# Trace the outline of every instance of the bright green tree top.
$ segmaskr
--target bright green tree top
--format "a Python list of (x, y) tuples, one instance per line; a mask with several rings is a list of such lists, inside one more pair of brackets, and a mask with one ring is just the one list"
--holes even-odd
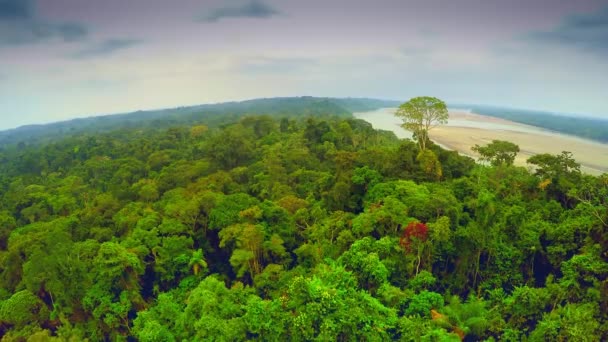
[(418, 139), (419, 146), (421, 150), (425, 150), (428, 137), (428, 131), (435, 126), (439, 124), (446, 124), (449, 116), (446, 104), (442, 100), (432, 97), (415, 97), (404, 103), (396, 111), (395, 116), (400, 117), (403, 121), (402, 127), (413, 132), (414, 136)]

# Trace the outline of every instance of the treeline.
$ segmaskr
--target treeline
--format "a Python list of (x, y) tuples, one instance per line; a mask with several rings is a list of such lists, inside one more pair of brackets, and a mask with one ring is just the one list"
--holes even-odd
[(247, 116), (233, 123), (216, 126), (180, 126), (167, 129), (128, 129), (100, 134), (82, 134), (44, 145), (7, 149), (0, 153), (0, 330), (4, 340), (59, 341), (137, 340), (141, 341), (258, 340), (503, 340), (507, 341), (602, 340), (608, 339), (608, 234), (608, 177), (583, 176), (567, 155), (536, 157), (536, 175), (507, 163), (485, 166), (428, 142), (424, 155), (413, 141), (397, 139), (391, 132), (373, 130), (370, 124), (350, 118), (277, 119), (267, 116)]
[(574, 116), (558, 115), (545, 112), (515, 109), (511, 109), (483, 106), (471, 106), (472, 111), (478, 114), (492, 116), (547, 129), (555, 132), (567, 134), (598, 141), (604, 143), (608, 143), (608, 119)]
[(95, 116), (42, 125), (31, 125), (5, 131), (0, 131), (0, 146), (21, 144), (46, 143), (69, 136), (74, 136), (85, 133), (91, 134), (107, 132), (120, 129), (137, 129), (159, 128), (164, 129), (181, 125), (194, 125), (201, 123), (213, 127), (229, 122), (237, 121), (242, 116), (252, 114), (263, 114), (278, 118), (284, 117), (333, 116), (350, 117), (352, 112), (373, 110), (378, 108), (394, 106), (396, 102), (392, 101), (360, 98), (321, 98), (305, 96), (299, 97), (257, 99), (238, 102), (231, 102), (155, 110), (143, 111), (121, 114)]

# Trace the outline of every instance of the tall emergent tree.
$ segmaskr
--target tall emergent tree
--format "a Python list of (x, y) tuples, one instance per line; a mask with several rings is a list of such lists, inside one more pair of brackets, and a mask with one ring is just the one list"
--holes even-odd
[(432, 97), (415, 97), (399, 106), (398, 110), (396, 111), (395, 116), (400, 117), (403, 121), (402, 127), (412, 132), (417, 140), (421, 151), (426, 150), (426, 143), (428, 139), (428, 131), (432, 128), (439, 124), (446, 124), (448, 120), (448, 112), (446, 104), (439, 99)]

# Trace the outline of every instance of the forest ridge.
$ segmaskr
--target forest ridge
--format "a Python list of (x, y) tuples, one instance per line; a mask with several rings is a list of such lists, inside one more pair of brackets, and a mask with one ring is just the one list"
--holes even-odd
[[(266, 98), (235, 102), (230, 102), (154, 110), (139, 111), (128, 113), (94, 116), (40, 125), (29, 125), (7, 130), (0, 131), (0, 145), (17, 144), (46, 143), (69, 136), (85, 133), (100, 133), (120, 129), (167, 128), (179, 125), (193, 125), (202, 121), (207, 125), (212, 127), (230, 121), (235, 121), (243, 115), (262, 114), (278, 118), (286, 116), (312, 116), (328, 114), (349, 117), (354, 113), (371, 111), (383, 108), (395, 108), (401, 105), (400, 101), (366, 98), (331, 98), (303, 96), (299, 97)], [(579, 115), (571, 114), (556, 115), (555, 113), (469, 104), (450, 104), (450, 108), (466, 108), (475, 113), (509, 120), (604, 143), (608, 142), (608, 120), (604, 118), (583, 117)], [(4, 113), (9, 116), (15, 113)]]

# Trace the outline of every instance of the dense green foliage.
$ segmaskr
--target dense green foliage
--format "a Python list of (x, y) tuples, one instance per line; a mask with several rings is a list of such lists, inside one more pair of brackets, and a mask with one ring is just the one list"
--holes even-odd
[(44, 125), (31, 125), (5, 131), (0, 131), (0, 146), (10, 144), (30, 144), (38, 142), (47, 142), (84, 133), (98, 133), (111, 131), (119, 129), (133, 129), (138, 130), (152, 128), (167, 128), (182, 125), (192, 125), (202, 121), (211, 128), (237, 119), (246, 114), (263, 114), (278, 118), (298, 116), (320, 116), (330, 114), (334, 116), (340, 116), (347, 117), (354, 112), (375, 110), (379, 108), (395, 106), (395, 101), (359, 98), (342, 98), (290, 97), (292, 98), (274, 98), (201, 105), (159, 110), (139, 111), (130, 113), (100, 116), (77, 119)]
[(582, 117), (574, 115), (558, 115), (546, 112), (506, 108), (473, 105), (468, 107), (475, 113), (501, 118), (513, 121), (543, 128), (553, 131), (581, 137), (606, 143), (608, 140), (608, 119), (602, 118)]
[(0, 329), (3, 340), (60, 341), (137, 339), (141, 341), (336, 340), (424, 340), (587, 341), (608, 339), (608, 318), (608, 176), (596, 177), (581, 175), (567, 153), (559, 156), (542, 155), (532, 161), (537, 173), (503, 163), (492, 166), (475, 165), (473, 160), (426, 142), (441, 173), (430, 167), (416, 143), (373, 128), (366, 122), (349, 118), (273, 118), (269, 116), (248, 116), (224, 125), (177, 125), (171, 128), (142, 127), (94, 134), (82, 133), (44, 145), (6, 147), (0, 154)]

